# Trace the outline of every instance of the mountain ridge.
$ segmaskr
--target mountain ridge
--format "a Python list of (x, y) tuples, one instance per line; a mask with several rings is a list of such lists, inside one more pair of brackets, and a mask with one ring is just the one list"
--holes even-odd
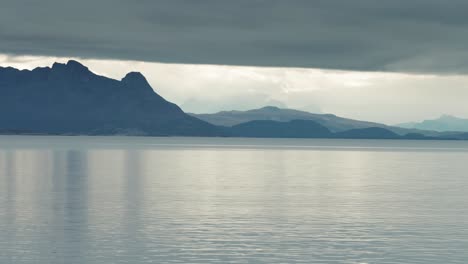
[(273, 106), (266, 106), (261, 108), (244, 111), (232, 110), (234, 111), (222, 111), (210, 114), (200, 114), (188, 113), (191, 115), (213, 124), (221, 126), (231, 126), (254, 120), (270, 120), (274, 121), (285, 122), (297, 119), (307, 120), (311, 120), (315, 121), (331, 130), (333, 132), (341, 132), (353, 129), (360, 129), (372, 127), (378, 127), (387, 129), (402, 136), (410, 133), (417, 134), (421, 134), (425, 136), (432, 137), (448, 136), (448, 134), (418, 129), (410, 129), (373, 122), (356, 120), (354, 119), (341, 117), (333, 114), (322, 113), (318, 114), (294, 109), (280, 108)]
[(55, 63), (50, 67), (43, 67), (30, 70), (20, 70), (13, 68), (0, 68), (0, 93), (4, 96), (0, 98), (0, 130), (32, 131), (39, 133), (66, 134), (115, 134), (127, 131), (131, 135), (146, 135), (211, 136), (223, 135), (219, 128), (206, 122), (186, 114), (176, 105), (166, 100), (155, 92), (141, 73), (131, 72), (124, 77), (120, 81), (95, 74), (87, 67), (76, 61), (71, 60), (66, 63)]
[[(269, 120), (282, 122), (301, 119), (304, 120), (312, 120), (324, 125), (334, 132), (341, 131), (351, 128), (361, 128), (381, 125), (373, 122), (361, 121), (339, 117), (333, 114), (317, 114), (294, 109), (282, 108), (274, 106), (265, 106), (265, 107), (243, 111), (234, 110), (230, 111), (222, 111), (210, 114), (200, 114), (188, 113), (191, 115), (216, 125), (227, 126), (231, 126), (254, 120)], [(359, 124), (344, 126), (343, 122), (346, 123), (351, 121), (357, 121)], [(337, 120), (341, 122), (332, 124), (328, 121), (332, 119)]]
[(414, 129), (406, 129), (372, 122), (362, 121), (340, 117), (333, 114), (316, 114), (298, 110), (280, 108), (271, 106), (245, 111), (224, 111), (213, 114), (187, 114), (177, 105), (168, 101), (154, 91), (143, 74), (136, 72), (129, 72), (120, 80), (113, 79), (93, 73), (89, 68), (74, 60), (64, 63), (55, 63), (50, 67), (40, 67), (30, 70), (21, 70), (10, 67), (0, 67), (0, 134), (41, 134), (64, 135), (126, 135), (149, 136), (216, 136), (239, 137), (282, 137), (305, 138), (410, 139), (468, 139), (468, 133), (463, 134), (452, 132), (444, 133)]

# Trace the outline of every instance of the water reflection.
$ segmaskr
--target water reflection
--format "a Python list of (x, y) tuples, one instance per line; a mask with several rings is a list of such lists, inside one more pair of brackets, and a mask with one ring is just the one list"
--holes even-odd
[[(0, 151), (0, 169), (3, 169), (0, 173), (1, 177), (0, 178), (0, 186), (3, 186), (0, 196), (0, 218), (0, 223), (5, 223), (0, 225), (0, 233), (4, 239), (0, 239), (0, 247), (5, 255), (4, 260), (13, 263), (15, 255), (14, 254), (14, 248), (11, 243), (16, 240), (16, 229), (14, 224), (16, 220), (16, 181), (14, 168), (13, 164), (15, 163), (14, 158), (14, 151)], [(2, 260), (1, 256), (0, 260)]]
[[(280, 147), (276, 148), (214, 147), (190, 146), (191, 138), (170, 148), (173, 139), (122, 139), (116, 147), (114, 139), (100, 139), (101, 145), (95, 145), (95, 138), (48, 139), (47, 145), (40, 139), (31, 139), (31, 147), (26, 148), (26, 137), (16, 147), (10, 142), (3, 149), (0, 137), (0, 259), (1, 263), (292, 263), (464, 263), (468, 246), (468, 210), (466, 206), (468, 182), (466, 162), (468, 151), (384, 151), (337, 149), (330, 150)], [(287, 145), (300, 146), (301, 142), (293, 141)], [(134, 147), (136, 142), (143, 146)]]
[(143, 232), (145, 224), (142, 219), (142, 210), (144, 210), (145, 200), (144, 201), (145, 189), (143, 188), (144, 182), (144, 176), (142, 173), (141, 168), (143, 164), (142, 159), (142, 154), (140, 151), (131, 150), (124, 152), (124, 158), (125, 166), (123, 177), (122, 193), (124, 194), (124, 202), (125, 206), (121, 222), (125, 224), (122, 231), (127, 237), (123, 240), (132, 240), (132, 243), (125, 245), (126, 249), (125, 256), (133, 256), (134, 262), (142, 262), (147, 255), (147, 246), (145, 240), (146, 234)]
[(87, 241), (86, 236), (88, 232), (87, 228), (88, 224), (88, 177), (89, 175), (87, 163), (87, 152), (71, 150), (65, 152), (65, 180), (64, 189), (63, 240), (63, 244), (62, 248), (64, 257), (63, 261), (71, 263), (86, 263), (86, 255)]

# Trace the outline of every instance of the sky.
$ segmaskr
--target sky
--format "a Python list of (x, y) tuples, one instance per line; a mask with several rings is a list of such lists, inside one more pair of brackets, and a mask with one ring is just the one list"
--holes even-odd
[(28, 69), (38, 66), (49, 66), (55, 61), (65, 61), (71, 58), (79, 60), (96, 73), (119, 79), (131, 71), (141, 71), (159, 94), (179, 105), (186, 111), (199, 113), (233, 109), (242, 110), (270, 105), (300, 109), (314, 112), (333, 113), (342, 116), (392, 124), (438, 117), (444, 113), (467, 118), (468, 78), (468, 0), (381, 0), (325, 0), (198, 0), (98, 0), (65, 1), (53, 0), (3, 0), (0, 9), (0, 65)]

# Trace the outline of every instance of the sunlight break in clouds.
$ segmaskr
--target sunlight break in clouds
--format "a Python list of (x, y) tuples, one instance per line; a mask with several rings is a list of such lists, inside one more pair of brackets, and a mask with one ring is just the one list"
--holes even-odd
[[(94, 72), (111, 78), (120, 79), (129, 71), (139, 71), (143, 73), (155, 90), (159, 94), (182, 107), (187, 112), (203, 113), (224, 110), (245, 110), (270, 105), (299, 109), (315, 112), (331, 113), (342, 116), (391, 124), (437, 117), (443, 114), (449, 114), (468, 118), (468, 108), (465, 103), (468, 96), (468, 76), (460, 75), (421, 75), (394, 73), (348, 71), (296, 68), (273, 68), (205, 65), (167, 64), (146, 62), (72, 58), (81, 62)], [(40, 66), (50, 66), (55, 62), (66, 62), (69, 58), (30, 56), (16, 56), (0, 55), (0, 65), (24, 69), (30, 69)]]

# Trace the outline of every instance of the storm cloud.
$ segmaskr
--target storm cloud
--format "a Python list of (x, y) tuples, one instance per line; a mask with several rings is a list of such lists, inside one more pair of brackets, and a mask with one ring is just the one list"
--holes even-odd
[(0, 5), (0, 53), (16, 55), (34, 55), (129, 60), (175, 63), (321, 68), (347, 70), (434, 73), (441, 74), (468, 73), (468, 30), (468, 0), (381, 0), (340, 0), (232, 0), (169, 0), (165, 1), (139, 0), (86, 0), (74, 1), (52, 0), (4, 0)]

